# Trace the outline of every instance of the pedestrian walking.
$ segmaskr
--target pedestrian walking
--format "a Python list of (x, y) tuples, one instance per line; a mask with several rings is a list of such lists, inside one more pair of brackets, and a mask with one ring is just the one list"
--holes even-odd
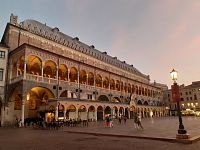
[(143, 125), (142, 127), (141, 117), (138, 113), (138, 127), (143, 130), (144, 130)]

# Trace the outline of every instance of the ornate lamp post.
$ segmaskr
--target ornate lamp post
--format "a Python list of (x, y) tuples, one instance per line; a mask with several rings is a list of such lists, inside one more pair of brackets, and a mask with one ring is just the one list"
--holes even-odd
[(176, 81), (178, 76), (178, 72), (177, 71), (173, 69), (170, 73), (171, 77), (171, 78), (174, 82), (172, 86), (171, 85), (172, 94), (172, 98), (173, 102), (177, 102), (177, 111), (179, 119), (179, 125), (178, 134), (176, 136), (177, 139), (187, 139), (189, 138), (189, 134), (188, 136), (186, 129), (185, 131), (184, 126), (182, 120), (182, 116), (180, 108), (180, 102), (181, 100), (179, 90), (179, 86)]

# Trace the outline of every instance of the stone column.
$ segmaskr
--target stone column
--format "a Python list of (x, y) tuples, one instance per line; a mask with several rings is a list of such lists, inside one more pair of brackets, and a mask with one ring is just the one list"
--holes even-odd
[(42, 61), (42, 72), (41, 73), (42, 77), (42, 81), (44, 81), (43, 77), (44, 79), (44, 63)]
[(24, 65), (24, 72), (23, 76), (24, 74), (24, 79), (26, 79), (26, 67), (27, 69), (26, 65), (27, 65), (25, 60)]
[(119, 108), (117, 111), (117, 119), (119, 116)]
[(103, 120), (105, 120), (105, 112), (103, 107)]
[(76, 109), (75, 118), (76, 121), (78, 118), (78, 109)]
[(130, 119), (130, 109), (128, 109), (128, 119)]
[(94, 118), (96, 122), (97, 120), (97, 110), (95, 109), (94, 114)]
[(64, 120), (66, 120), (66, 109), (64, 109)]
[(55, 113), (55, 120), (58, 121), (58, 109), (59, 109), (57, 105)]
[(25, 99), (24, 99), (20, 102), (22, 102), (22, 110), (21, 108), (22, 112), (21, 110), (21, 116), (22, 126), (24, 126), (25, 114)]
[(68, 78), (67, 76), (69, 83), (70, 81), (70, 76), (69, 78), (70, 73), (70, 69), (68, 69)]
[(86, 85), (88, 85), (88, 74), (86, 74)]

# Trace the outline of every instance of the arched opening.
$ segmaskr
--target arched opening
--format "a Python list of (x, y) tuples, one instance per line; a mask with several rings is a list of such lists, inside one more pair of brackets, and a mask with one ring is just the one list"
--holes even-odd
[(103, 81), (103, 87), (105, 88), (109, 88), (109, 80), (106, 76)]
[(87, 120), (87, 114), (86, 107), (83, 105), (81, 105), (78, 109), (78, 120), (81, 120), (79, 119), (83, 120)]
[(102, 106), (98, 106), (97, 109), (97, 118), (98, 122), (99, 120), (103, 120), (103, 107)]
[(95, 107), (94, 106), (90, 106), (88, 109), (88, 120), (91, 121), (96, 121)]
[(100, 95), (98, 99), (98, 101), (109, 101), (108, 97), (105, 95)]
[(113, 108), (114, 112), (114, 114), (113, 114), (115, 117), (116, 119), (118, 116), (118, 109), (115, 105)]
[(136, 93), (135, 92), (135, 88), (133, 84), (132, 86), (132, 94)]
[(63, 80), (67, 81), (68, 79), (68, 69), (66, 65), (65, 64), (61, 64), (59, 67), (58, 75), (59, 79), (59, 80)]
[(67, 108), (66, 113), (66, 119), (76, 119), (76, 107), (73, 105), (71, 105)]
[(127, 83), (125, 83), (124, 86), (124, 91), (127, 92), (128, 90)]
[(129, 117), (128, 112), (128, 108), (125, 108), (125, 112), (124, 117), (125, 115), (128, 119)]
[(17, 72), (18, 70), (18, 75), (20, 75), (24, 74), (24, 65), (25, 61), (24, 56), (21, 56), (18, 61), (18, 66), (19, 64), (18, 68)]
[(91, 72), (89, 72), (88, 75), (88, 85), (94, 86), (94, 74)]
[(139, 105), (143, 105), (142, 104), (141, 100), (138, 100), (137, 104)]
[(114, 79), (111, 79), (110, 82), (110, 88), (111, 90), (115, 90), (115, 83)]
[(62, 97), (65, 98), (63, 97), (67, 98), (68, 96), (68, 91), (66, 90), (64, 91), (60, 94), (60, 97)]
[(58, 108), (58, 119), (60, 120), (64, 120), (64, 105), (59, 105)]
[(28, 117), (30, 118), (34, 118), (38, 117), (38, 110), (41, 110), (39, 111), (39, 115), (41, 118), (45, 118), (45, 114), (48, 110), (47, 107), (48, 103), (48, 99), (51, 98), (55, 98), (54, 94), (48, 89), (43, 87), (35, 87), (33, 88), (29, 91), (27, 95), (28, 109)]
[(113, 102), (119, 103), (120, 102), (120, 98), (116, 97), (113, 97), (112, 99), (112, 103)]
[(144, 105), (148, 105), (148, 102), (146, 101), (145, 100)]
[(102, 77), (98, 74), (97, 73), (96, 80), (96, 86), (98, 87), (102, 87)]
[(135, 114), (135, 110), (136, 111), (134, 106), (132, 105), (130, 108), (130, 118), (133, 119)]
[(124, 90), (124, 86), (122, 80), (120, 86), (121, 86), (121, 90), (122, 92)]
[(119, 115), (122, 116), (124, 115), (124, 109), (125, 108), (121, 107), (119, 109)]
[(86, 84), (87, 78), (86, 71), (85, 70), (81, 70), (79, 76), (79, 82), (82, 84)]
[(41, 76), (42, 74), (42, 62), (40, 58), (36, 56), (31, 55), (31, 56), (28, 57), (27, 66), (27, 73)]
[(49, 60), (45, 62), (43, 72), (44, 72), (43, 76), (49, 78), (56, 78), (56, 66), (55, 62), (54, 62), (50, 60)]
[(128, 84), (128, 93), (129, 93), (133, 92), (131, 90), (131, 86), (132, 85)]
[(76, 68), (74, 67), (73, 66), (70, 70), (69, 79), (70, 77), (70, 82), (77, 82), (78, 78), (78, 73)]
[(135, 86), (135, 91), (138, 96), (139, 93), (138, 86)]
[(105, 115), (111, 115), (111, 108), (108, 106), (107, 106), (104, 111)]
[(120, 91), (120, 81), (118, 79), (116, 82), (116, 90), (119, 91)]

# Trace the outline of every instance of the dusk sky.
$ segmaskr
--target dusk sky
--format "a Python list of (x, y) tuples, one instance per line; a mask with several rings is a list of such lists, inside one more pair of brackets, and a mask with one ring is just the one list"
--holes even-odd
[(150, 75), (151, 83), (155, 80), (157, 82), (167, 84), (169, 87), (172, 83), (170, 76), (170, 72), (174, 67), (179, 73), (178, 83), (187, 85), (193, 83), (191, 82), (200, 80), (200, 0), (1, 0), (0, 11), (0, 37), (2, 36), (7, 22), (9, 22), (9, 18), (11, 14), (17, 15), (20, 22), (26, 19), (33, 19), (46, 24), (51, 27), (58, 27), (61, 32), (73, 37), (79, 37), (79, 40), (89, 45), (94, 45), (96, 49), (102, 51), (107, 51), (108, 55), (117, 56), (119, 60), (125, 61), (129, 64), (133, 64), (138, 70), (147, 75)]

